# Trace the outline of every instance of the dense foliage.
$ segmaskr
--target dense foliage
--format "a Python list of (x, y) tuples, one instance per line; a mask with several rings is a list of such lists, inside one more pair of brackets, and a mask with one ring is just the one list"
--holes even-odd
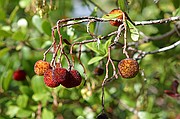
[[(0, 119), (17, 118), (23, 118), (52, 119), (56, 118), (61, 119), (93, 119), (102, 112), (101, 98), (102, 92), (102, 83), (105, 77), (108, 48), (111, 42), (113, 42), (115, 35), (99, 42), (83, 44), (81, 50), (81, 61), (86, 70), (86, 74), (83, 73), (84, 71), (78, 60), (79, 50), (79, 46), (74, 46), (73, 51), (75, 62), (75, 69), (79, 71), (83, 79), (80, 86), (73, 88), (66, 88), (61, 85), (55, 88), (50, 88), (45, 85), (43, 80), (43, 76), (39, 76), (34, 73), (34, 65), (36, 61), (43, 59), (43, 54), (51, 45), (53, 41), (51, 34), (51, 28), (55, 26), (57, 21), (61, 19), (86, 16), (92, 16), (101, 18), (112, 10), (120, 7), (125, 10), (132, 21), (143, 21), (163, 19), (180, 16), (180, 0), (129, 0), (127, 6), (122, 3), (123, 0), (119, 0), (119, 6), (116, 0), (52, 0), (48, 0), (44, 3), (45, 0), (0, 0)], [(180, 91), (180, 86), (177, 86), (180, 80), (180, 45), (169, 50), (159, 53), (156, 52), (142, 57), (138, 60), (140, 71), (136, 77), (131, 79), (126, 79), (119, 76), (116, 80), (115, 78), (104, 87), (105, 100), (105, 112), (109, 118), (118, 119), (132, 118), (149, 119), (159, 118), (163, 119), (180, 117), (180, 101), (178, 96)], [(133, 41), (130, 36), (130, 32), (127, 33), (127, 42), (132, 48), (147, 52), (157, 50), (171, 45), (180, 40), (180, 21), (173, 21), (162, 24), (141, 25), (134, 27), (137, 29), (140, 36), (138, 41)], [(64, 50), (70, 58), (69, 52), (70, 48), (69, 43), (79, 42), (93, 38), (87, 32), (85, 23), (75, 25), (61, 28), (62, 37), (68, 41), (63, 42)], [(104, 36), (118, 29), (118, 27), (112, 26), (108, 23), (94, 22), (91, 26), (90, 30), (99, 37)], [(118, 62), (126, 57), (122, 52), (123, 34), (119, 40), (119, 45), (112, 47), (111, 52), (111, 57), (117, 69)], [(21, 81), (13, 80), (13, 73), (19, 69), (26, 71), (26, 80)], [(139, 54), (136, 50), (129, 50), (128, 52), (131, 58), (137, 58)], [(68, 64), (66, 58), (62, 57), (62, 63), (63, 67), (68, 68)], [(113, 75), (113, 67), (109, 64), (108, 71), (109, 77)], [(50, 51), (46, 56), (46, 61), (51, 62), (52, 54)], [(167, 91), (172, 89), (178, 95), (175, 96)], [(177, 85), (173, 85), (174, 81)], [(55, 34), (57, 38), (59, 35)], [(168, 35), (165, 37), (162, 35)]]

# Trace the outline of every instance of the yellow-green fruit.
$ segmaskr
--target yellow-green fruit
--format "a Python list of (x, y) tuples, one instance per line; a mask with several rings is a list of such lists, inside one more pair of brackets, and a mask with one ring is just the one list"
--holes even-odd
[(37, 75), (41, 76), (44, 75), (44, 74), (47, 70), (51, 68), (50, 64), (48, 64), (50, 63), (42, 60), (38, 60), (35, 64), (34, 67), (34, 71)]
[(119, 74), (124, 78), (132, 78), (136, 76), (138, 74), (139, 70), (139, 65), (137, 61), (133, 59), (127, 58), (128, 59), (124, 59), (119, 62), (118, 66)]

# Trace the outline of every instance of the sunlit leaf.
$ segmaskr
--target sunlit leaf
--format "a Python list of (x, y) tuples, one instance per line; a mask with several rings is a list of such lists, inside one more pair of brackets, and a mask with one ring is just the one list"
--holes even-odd
[(31, 0), (20, 0), (19, 3), (20, 7), (23, 8), (24, 8), (30, 4)]
[(99, 61), (105, 57), (103, 56), (95, 56), (97, 57), (93, 57), (93, 58), (89, 60), (88, 65), (92, 64)]
[(139, 39), (139, 33), (137, 28), (128, 20), (127, 19), (127, 23), (130, 31), (131, 37), (133, 41), (138, 41)]
[(54, 119), (54, 113), (53, 115), (52, 111), (47, 110), (49, 109), (44, 108), (42, 112), (42, 119)]
[(42, 26), (41, 28), (42, 24), (42, 20), (38, 15), (34, 15), (32, 19), (32, 22), (35, 27), (42, 33), (43, 33)]
[(0, 28), (0, 37), (10, 37), (12, 34), (11, 33), (4, 30), (1, 30)]
[(125, 12), (126, 11), (128, 10), (128, 6), (126, 5), (128, 5), (127, 0), (118, 0), (118, 4), (121, 10)]
[(32, 90), (36, 93), (41, 93), (45, 91), (45, 86), (44, 81), (42, 76), (38, 76), (36, 75), (34, 76), (33, 76), (31, 80)]
[(16, 6), (13, 11), (12, 11), (10, 15), (9, 20), (11, 23), (13, 21), (16, 15), (18, 10), (19, 10), (19, 6)]
[(20, 111), (19, 109), (16, 115), (17, 117), (21, 118), (25, 118), (30, 117), (33, 112), (29, 110), (24, 109), (20, 109)]
[(19, 90), (22, 91), (20, 92), (29, 96), (31, 96), (33, 92), (32, 89), (27, 86), (22, 85), (22, 86), (19, 87)]
[[(26, 95), (19, 95), (17, 99), (17, 105), (22, 108), (25, 108), (27, 106), (28, 102), (28, 96)], [(22, 104), (22, 102), (23, 102), (23, 103)]]
[(91, 22), (89, 26), (89, 31), (94, 35), (95, 28), (96, 26), (96, 22)]
[(96, 53), (100, 55), (104, 55), (105, 53), (104, 49), (102, 48), (104, 47), (102, 43), (98, 44), (97, 42), (94, 42), (86, 44), (87, 47)]
[(97, 17), (97, 13), (98, 9), (97, 7), (94, 7), (94, 10), (92, 12), (90, 16), (92, 16)]
[(123, 14), (121, 13), (116, 13), (112, 14), (108, 14), (102, 16), (104, 17), (101, 18), (108, 19), (114, 19)]
[(139, 119), (154, 119), (156, 115), (148, 112), (142, 111), (138, 112), (138, 115)]
[(177, 10), (173, 12), (173, 16), (180, 16), (180, 8), (177, 8), (179, 9), (175, 9)]
[(2, 57), (7, 53), (9, 53), (7, 52), (11, 49), (7, 48), (4, 48), (0, 50), (0, 59)]
[(13, 39), (16, 40), (21, 41), (25, 40), (26, 34), (24, 32), (20, 31), (16, 31), (12, 36)]
[(44, 32), (45, 33), (50, 36), (51, 36), (51, 26), (49, 22), (45, 20), (42, 22), (42, 29)]
[(106, 57), (108, 53), (108, 49), (111, 43), (111, 41), (113, 37), (110, 37), (109, 40), (107, 40), (104, 46), (104, 48), (106, 52)]
[(36, 93), (32, 96), (33, 100), (37, 101), (37, 102), (42, 100), (46, 98), (48, 95), (47, 93)]
[(8, 90), (11, 80), (12, 80), (13, 70), (9, 69), (11, 70), (7, 70), (9, 71), (3, 73), (2, 82), (3, 80), (2, 84), (2, 87), (5, 91)]
[(10, 118), (12, 118), (16, 115), (20, 108), (17, 106), (15, 106), (11, 105), (13, 106), (8, 106), (8, 110), (7, 110), (6, 114), (9, 115)]
[(37, 102), (41, 101), (43, 107), (44, 106), (48, 103), (46, 102), (50, 102), (52, 99), (50, 98), (52, 98), (49, 93), (50, 92), (42, 92), (44, 93), (40, 92), (42, 93), (35, 93), (32, 97), (33, 100)]

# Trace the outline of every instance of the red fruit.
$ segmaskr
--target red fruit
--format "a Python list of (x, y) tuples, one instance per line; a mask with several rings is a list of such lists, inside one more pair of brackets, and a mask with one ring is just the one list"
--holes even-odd
[(54, 74), (53, 81), (60, 83), (61, 83), (66, 80), (69, 74), (69, 72), (64, 68), (62, 68), (58, 67), (54, 69)]
[(69, 71), (69, 72), (67, 76), (65, 81), (64, 79), (63, 83), (62, 81), (61, 83), (64, 87), (69, 88), (75, 87), (80, 85), (82, 80), (82, 78), (80, 74), (77, 70), (73, 70)]
[(124, 78), (132, 78), (136, 76), (139, 71), (139, 65), (137, 61), (129, 58), (125, 59), (124, 59), (119, 62), (118, 66), (119, 74)]
[[(119, 9), (114, 9), (108, 14), (121, 14), (115, 18), (117, 18), (121, 20), (123, 20), (123, 12)], [(108, 22), (113, 26), (117, 26), (117, 27), (121, 25), (123, 22), (113, 21)]]
[(58, 82), (53, 80), (55, 73), (56, 72), (52, 69), (48, 69), (44, 74), (44, 83), (49, 87), (53, 88), (58, 86), (61, 84)]
[(26, 72), (23, 70), (17, 69), (19, 70), (16, 70), (13, 74), (13, 79), (17, 81), (22, 81), (26, 79)]
[(48, 64), (50, 63), (42, 60), (38, 60), (35, 64), (34, 67), (34, 71), (37, 75), (41, 76), (44, 75), (44, 74), (47, 70), (51, 68), (50, 64)]

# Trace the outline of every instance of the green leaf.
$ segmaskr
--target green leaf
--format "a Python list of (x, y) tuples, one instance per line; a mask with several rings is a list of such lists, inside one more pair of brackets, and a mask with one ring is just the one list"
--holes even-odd
[(43, 93), (46, 89), (45, 90), (45, 85), (43, 79), (43, 78), (44, 77), (40, 76), (34, 75), (36, 76), (33, 76), (31, 81), (32, 89), (34, 92), (35, 93)]
[(3, 80), (2, 85), (2, 86), (4, 90), (8, 90), (11, 80), (12, 80), (13, 70), (9, 69), (11, 70), (9, 70), (6, 72), (4, 72), (1, 80)]
[(99, 61), (105, 57), (103, 56), (95, 56), (97, 57), (93, 57), (93, 58), (89, 60), (88, 65), (92, 64)]
[(49, 96), (48, 93), (35, 93), (32, 97), (32, 99), (36, 101), (36, 102), (40, 101), (44, 99), (48, 96)]
[(97, 13), (98, 9), (97, 7), (94, 7), (94, 10), (92, 12), (90, 16), (92, 16), (97, 17)]
[[(17, 112), (16, 116), (20, 118), (25, 118), (30, 117), (33, 112), (29, 110), (21, 109)], [(22, 103), (23, 103), (23, 102), (22, 101)]]
[(51, 26), (49, 22), (45, 20), (42, 22), (42, 28), (43, 32), (50, 36), (51, 36)]
[(12, 37), (14, 40), (23, 41), (25, 40), (26, 34), (24, 32), (20, 31), (16, 31), (12, 36)]
[(127, 23), (130, 30), (132, 40), (134, 41), (138, 41), (139, 39), (139, 33), (137, 28), (128, 20), (127, 19)]
[(89, 25), (89, 29), (92, 34), (94, 33), (96, 25), (96, 22), (91, 22)]
[(98, 44), (97, 42), (94, 42), (86, 44), (87, 47), (99, 55), (105, 55), (105, 50), (102, 48), (104, 47), (102, 43)]
[(121, 10), (125, 12), (126, 11), (128, 10), (128, 6), (126, 5), (128, 5), (127, 0), (118, 0), (118, 4)]
[(42, 119), (54, 119), (54, 116), (52, 112), (45, 108), (44, 107), (42, 114)]
[(51, 102), (52, 98), (49, 92), (42, 92), (40, 93), (35, 93), (32, 97), (33, 100), (37, 102), (39, 102), (39, 100), (42, 104), (42, 106), (46, 106), (47, 104), (47, 102)]
[(178, 8), (178, 10), (177, 8), (175, 12), (173, 12), (173, 16), (180, 16), (180, 8)]
[(7, 48), (4, 48), (0, 50), (0, 58), (1, 58), (7, 53), (9, 53), (7, 52), (11, 49)]
[(10, 37), (12, 34), (11, 33), (4, 30), (0, 29), (0, 37)]
[(105, 52), (106, 50), (106, 55), (105, 56), (109, 55), (108, 54), (108, 47), (110, 46), (111, 42), (111, 41), (113, 37), (110, 37), (109, 40), (107, 40), (104, 46)]
[(0, 20), (5, 20), (6, 19), (6, 15), (5, 11), (1, 8), (0, 9)]
[(20, 108), (17, 106), (8, 106), (8, 110), (7, 110), (6, 114), (9, 115), (10, 118), (12, 118), (16, 115)]
[(28, 102), (28, 96), (26, 95), (19, 95), (17, 99), (17, 104), (19, 107), (24, 108), (27, 106)]
[(180, 1), (178, 0), (173, 0), (172, 4), (173, 3), (175, 7), (176, 8), (180, 8)]
[(108, 14), (102, 16), (104, 17), (101, 18), (108, 19), (114, 19), (123, 14), (121, 13), (116, 13), (112, 14)]
[(31, 96), (33, 93), (32, 89), (27, 86), (20, 86), (19, 90), (22, 91), (20, 92), (29, 96)]
[(20, 7), (23, 8), (24, 8), (30, 4), (31, 0), (20, 0), (19, 3)]
[(42, 24), (42, 20), (38, 15), (34, 15), (32, 19), (32, 22), (34, 26), (38, 29), (40, 33), (43, 33), (42, 26), (41, 28)]
[(17, 5), (11, 13), (9, 18), (10, 24), (12, 22), (17, 14), (18, 9), (19, 11), (19, 5), (18, 7)]
[(138, 112), (138, 115), (139, 119), (153, 119), (157, 116), (156, 115), (145, 111), (142, 111)]

